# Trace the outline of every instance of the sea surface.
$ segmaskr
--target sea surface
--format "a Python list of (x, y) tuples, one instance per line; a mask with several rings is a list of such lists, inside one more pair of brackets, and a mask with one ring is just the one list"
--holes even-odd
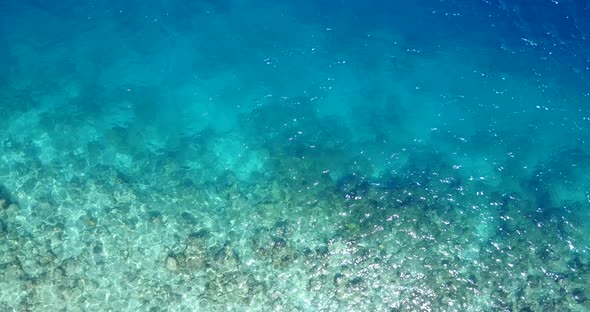
[(590, 311), (590, 1), (577, 0), (329, 0), (4, 0), (0, 2), (0, 311), (515, 311)]

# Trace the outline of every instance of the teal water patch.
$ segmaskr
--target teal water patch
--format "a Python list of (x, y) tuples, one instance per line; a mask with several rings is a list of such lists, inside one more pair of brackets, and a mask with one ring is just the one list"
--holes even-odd
[(587, 24), (583, 18), (588, 9), (571, 2), (530, 7), (516, 1), (478, 3), (425, 1), (419, 4), (333, 2), (329, 3), (226, 0), (189, 4), (172, 1), (141, 1), (48, 4), (32, 1), (0, 3), (0, 63), (0, 269), (0, 307), (6, 311), (59, 309), (181, 311), (439, 311), (584, 311), (590, 309), (590, 241), (588, 114)]

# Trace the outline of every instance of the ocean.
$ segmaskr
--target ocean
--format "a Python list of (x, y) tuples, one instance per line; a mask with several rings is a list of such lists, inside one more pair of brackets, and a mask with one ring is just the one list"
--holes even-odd
[(0, 311), (590, 311), (590, 2), (580, 0), (418, 0), (414, 1), (176, 0), (3, 0), (0, 11)]

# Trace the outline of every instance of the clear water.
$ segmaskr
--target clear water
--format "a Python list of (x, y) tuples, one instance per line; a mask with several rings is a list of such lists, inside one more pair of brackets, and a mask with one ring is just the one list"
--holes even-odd
[(590, 6), (587, 1), (461, 0), (382, 1), (238, 0), (200, 1), (161, 0), (83, 1), (4, 0), (0, 8), (0, 311), (590, 311), (590, 81)]

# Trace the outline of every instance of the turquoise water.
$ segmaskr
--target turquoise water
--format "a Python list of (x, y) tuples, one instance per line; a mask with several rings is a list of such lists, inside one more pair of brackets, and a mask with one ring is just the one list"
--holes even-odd
[(382, 1), (236, 0), (200, 1), (160, 0), (82, 1), (5, 0), (0, 6), (0, 311), (590, 311), (590, 87), (590, 5), (583, 1), (461, 0)]

